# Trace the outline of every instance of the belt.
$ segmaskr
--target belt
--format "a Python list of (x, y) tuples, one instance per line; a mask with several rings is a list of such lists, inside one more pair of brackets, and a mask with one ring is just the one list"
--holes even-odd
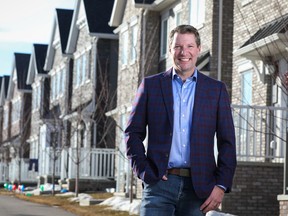
[(177, 176), (187, 177), (191, 177), (190, 170), (189, 168), (171, 168), (173, 169), (168, 169), (167, 172), (168, 174), (179, 175)]

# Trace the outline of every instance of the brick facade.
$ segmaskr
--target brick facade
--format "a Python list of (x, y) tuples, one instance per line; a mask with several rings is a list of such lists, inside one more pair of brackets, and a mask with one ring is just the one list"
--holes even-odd
[(222, 211), (239, 216), (273, 216), (279, 215), (279, 205), (277, 199), (277, 195), (282, 193), (283, 189), (283, 164), (264, 163), (250, 162), (238, 162), (235, 175), (232, 189), (231, 193), (225, 195), (222, 205)]

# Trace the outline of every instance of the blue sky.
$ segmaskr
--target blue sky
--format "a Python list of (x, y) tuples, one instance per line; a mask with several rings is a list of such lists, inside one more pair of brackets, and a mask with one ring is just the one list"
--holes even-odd
[(41, 43), (48, 44), (51, 36), (53, 23), (55, 16), (55, 9), (58, 8), (74, 9), (75, 0), (9, 0), (2, 4), (0, 8), (0, 76), (7, 75), (11, 75), (14, 58), (14, 52), (31, 53), (33, 43)]

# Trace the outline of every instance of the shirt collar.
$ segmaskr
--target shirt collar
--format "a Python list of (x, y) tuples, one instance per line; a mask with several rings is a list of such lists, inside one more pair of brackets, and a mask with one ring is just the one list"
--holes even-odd
[[(189, 80), (197, 82), (198, 71), (196, 67), (193, 74), (193, 75), (187, 79)], [(172, 68), (172, 78), (174, 79), (178, 77), (179, 77), (177, 73), (176, 72), (175, 68)]]

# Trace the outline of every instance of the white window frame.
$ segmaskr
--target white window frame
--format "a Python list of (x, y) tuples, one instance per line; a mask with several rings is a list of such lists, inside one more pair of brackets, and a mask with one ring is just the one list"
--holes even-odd
[(190, 12), (190, 16), (189, 21), (191, 25), (198, 29), (202, 27), (203, 27), (205, 20), (205, 0), (190, 0), (190, 6), (189, 10)]
[(31, 87), (33, 87), (33, 91), (32, 95), (33, 93), (32, 110), (34, 111), (40, 108), (41, 92), (41, 88), (40, 83), (36, 83), (38, 84), (35, 84)]
[(121, 32), (121, 41), (122, 45), (121, 50), (121, 60), (122, 68), (126, 66), (127, 66), (128, 62), (128, 56), (129, 40), (128, 27), (126, 26)]
[(13, 124), (20, 120), (21, 106), (21, 98), (19, 97), (12, 101), (12, 116), (11, 120), (12, 124)]
[(163, 59), (167, 57), (168, 56), (169, 44), (168, 45), (169, 37), (169, 11), (166, 11), (161, 17), (161, 33), (160, 50), (160, 59)]
[(130, 26), (131, 30), (131, 35), (130, 52), (130, 63), (132, 64), (136, 62), (137, 58), (137, 49), (138, 33), (138, 29), (139, 29), (138, 27), (137, 20), (133, 20), (135, 21), (131, 22)]
[[(253, 79), (253, 69), (251, 68), (252, 69), (248, 69), (242, 72), (241, 73), (241, 104), (244, 105), (252, 105), (253, 89), (252, 85)], [(247, 80), (247, 76), (251, 76), (249, 78), (252, 80)], [(249, 85), (246, 84), (248, 83)], [(248, 91), (248, 95), (247, 93)], [(249, 95), (249, 99), (248, 97)]]
[(183, 17), (182, 17), (183, 15), (182, 4), (178, 4), (173, 10), (175, 15), (175, 25), (177, 26), (182, 24)]
[(8, 128), (9, 116), (9, 107), (8, 106), (4, 106), (4, 115), (3, 128), (6, 129)]

